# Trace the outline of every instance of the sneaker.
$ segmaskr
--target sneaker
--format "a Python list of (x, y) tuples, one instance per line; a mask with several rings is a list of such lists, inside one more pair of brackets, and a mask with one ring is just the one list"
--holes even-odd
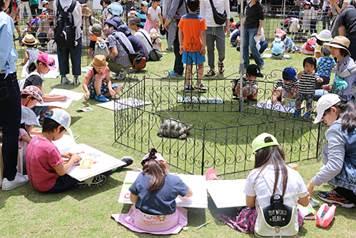
[(187, 92), (188, 93), (193, 91), (192, 85), (185, 85), (184, 88), (184, 92)]
[(124, 168), (130, 166), (133, 162), (133, 158), (129, 156), (125, 156), (121, 158), (121, 162), (122, 161), (125, 163), (127, 163), (119, 168)]
[(205, 77), (212, 77), (216, 75), (216, 74), (214, 70), (215, 69), (210, 69), (205, 75)]
[(221, 75), (225, 74), (224, 73), (224, 63), (222, 62), (218, 62), (218, 73)]
[(319, 199), (325, 202), (333, 204), (337, 204), (345, 208), (351, 208), (355, 207), (355, 204), (354, 204), (338, 194), (337, 193), (337, 192), (333, 190), (329, 192), (319, 192), (318, 195)]
[(80, 183), (79, 184), (80, 187), (99, 187), (103, 185), (107, 180), (107, 176), (103, 174), (98, 174), (100, 175), (97, 175)]
[(14, 179), (15, 180), (10, 181), (6, 178), (3, 179), (2, 184), (2, 190), (6, 190), (5, 191), (14, 189), (28, 182), (28, 176), (26, 175), (22, 175), (18, 173), (17, 173)]
[(201, 92), (205, 92), (207, 90), (207, 86), (206, 88), (201, 82), (199, 85), (198, 83), (195, 87), (195, 89)]
[(61, 84), (64, 85), (73, 85), (73, 82), (70, 80), (65, 76), (61, 76)]
[(74, 77), (74, 85), (80, 85), (79, 77), (80, 76), (76, 75)]
[(173, 69), (172, 71), (169, 71), (168, 74), (168, 78), (176, 78), (181, 77), (184, 75), (176, 73)]
[(99, 102), (109, 102), (110, 100), (108, 98), (103, 95), (96, 95), (94, 99)]

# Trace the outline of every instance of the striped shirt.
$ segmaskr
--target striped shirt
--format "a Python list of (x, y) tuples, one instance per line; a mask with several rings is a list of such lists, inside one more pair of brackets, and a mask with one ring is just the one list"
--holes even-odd
[(316, 75), (314, 74), (308, 74), (304, 72), (303, 72), (300, 77), (299, 84), (299, 94), (304, 95), (310, 95), (315, 93)]

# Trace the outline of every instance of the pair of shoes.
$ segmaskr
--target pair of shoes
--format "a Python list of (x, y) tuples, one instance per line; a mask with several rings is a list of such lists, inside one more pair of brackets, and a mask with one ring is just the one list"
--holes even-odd
[(80, 188), (89, 187), (99, 187), (103, 185), (107, 180), (107, 176), (103, 174), (98, 174), (100, 175), (97, 175), (78, 184)]
[(73, 85), (73, 82), (70, 80), (65, 76), (61, 76), (61, 84), (64, 85)]
[(173, 69), (172, 71), (169, 71), (168, 74), (168, 78), (176, 78), (181, 77), (184, 75), (176, 73)]
[(331, 224), (334, 218), (335, 214), (336, 207), (335, 205), (329, 206), (329, 205), (325, 203), (323, 204), (322, 204), (318, 211), (316, 215), (316, 226), (319, 227), (324, 228), (328, 228)]
[(28, 176), (26, 175), (22, 175), (18, 173), (17, 173), (14, 179), (15, 180), (10, 181), (6, 178), (5, 177), (2, 181), (2, 190), (4, 190), (6, 191), (14, 189), (28, 182)]
[(222, 62), (218, 62), (218, 71), (219, 75), (223, 75), (224, 73), (224, 63)]
[(74, 77), (74, 85), (80, 85), (79, 77), (80, 76), (76, 75)]
[(334, 190), (333, 190), (329, 192), (320, 192), (318, 193), (318, 197), (323, 201), (332, 204), (336, 204), (341, 206), (342, 207), (347, 208), (351, 208), (355, 207), (355, 204), (349, 201), (345, 198), (341, 196)]
[(216, 75), (216, 74), (214, 70), (215, 69), (210, 69), (205, 75), (205, 77), (212, 77)]
[(192, 85), (185, 85), (184, 88), (184, 92), (188, 93), (193, 91), (193, 89)]
[(94, 99), (99, 102), (106, 102), (110, 101), (108, 98), (103, 95), (96, 95)]
[(198, 84), (194, 87), (194, 88), (199, 91), (201, 92), (205, 92), (207, 90), (207, 86), (206, 88), (202, 83)]

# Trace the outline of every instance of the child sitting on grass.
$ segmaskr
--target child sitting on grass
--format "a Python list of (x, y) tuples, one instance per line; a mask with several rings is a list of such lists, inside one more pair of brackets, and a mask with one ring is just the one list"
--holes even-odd
[(107, 102), (111, 99), (108, 98), (114, 97), (122, 88), (112, 84), (110, 77), (110, 69), (108, 68), (108, 64), (104, 55), (96, 55), (93, 60), (91, 65), (92, 67), (88, 71), (84, 78), (82, 86), (84, 94), (86, 100), (90, 99), (94, 99), (99, 102)]
[(21, 64), (26, 67), (26, 73), (28, 74), (29, 72), (28, 67), (31, 63), (35, 63), (38, 57), (39, 51), (36, 47), (37, 43), (38, 45), (38, 40), (31, 34), (26, 34), (24, 38), (22, 39), (22, 43), (26, 48), (24, 58)]
[(223, 217), (224, 222), (230, 226), (242, 232), (249, 233), (255, 233), (256, 237), (296, 237), (301, 226), (304, 220), (297, 210), (297, 205), (307, 206), (309, 203), (309, 195), (305, 184), (300, 174), (295, 170), (287, 166), (285, 160), (285, 155), (277, 140), (274, 136), (267, 133), (262, 133), (253, 140), (252, 145), (252, 150), (254, 154), (255, 163), (254, 168), (247, 177), (244, 191), (246, 195), (246, 202), (247, 208), (242, 209), (238, 216), (233, 218)]
[(325, 46), (323, 46), (320, 51), (321, 51), (321, 57), (318, 59), (317, 64), (317, 74), (323, 81), (319, 83), (317, 83), (316, 88), (317, 89), (321, 89), (323, 85), (325, 85), (329, 84), (330, 80), (331, 72), (334, 67), (336, 64), (335, 60), (330, 56), (331, 53), (329, 49)]
[(163, 157), (155, 149), (151, 149), (150, 153), (145, 156), (141, 162), (143, 170), (129, 189), (131, 193), (130, 195), (130, 199), (134, 205), (131, 208), (128, 214), (121, 214), (117, 221), (126, 227), (133, 231), (155, 234), (177, 234), (183, 227), (187, 225), (187, 210), (180, 208), (176, 208), (176, 202), (175, 200), (178, 196), (187, 197), (193, 196), (189, 187), (177, 176), (169, 173), (167, 164)]
[[(69, 153), (62, 155), (53, 143), (53, 141), (60, 139), (66, 131), (70, 132), (71, 117), (67, 112), (61, 109), (53, 109), (47, 112), (44, 119), (42, 129), (42, 133), (38, 136), (33, 137), (27, 148), (26, 157), (26, 167), (30, 183), (34, 189), (40, 192), (51, 193), (56, 193), (61, 192), (83, 185), (83, 186), (92, 185), (98, 186), (102, 184), (106, 181), (106, 175), (101, 174), (94, 177), (83, 183), (81, 183), (67, 174), (70, 169), (77, 164), (78, 164), (81, 158), (76, 154)], [(62, 158), (66, 158), (65, 162)]]
[(277, 81), (273, 90), (272, 97), (272, 103), (276, 103), (279, 102), (284, 105), (292, 107), (296, 106), (295, 105), (291, 105), (293, 100), (294, 101), (295, 101), (298, 91), (298, 86), (297, 71), (292, 67), (285, 67), (282, 73), (282, 80)]
[[(244, 100), (257, 101), (258, 87), (257, 80), (256, 82), (257, 77), (263, 77), (263, 75), (260, 71), (260, 68), (255, 64), (250, 64), (249, 66), (248, 64), (246, 71), (246, 75), (243, 79), (242, 90), (242, 96)], [(233, 82), (233, 86), (232, 91), (233, 89), (233, 95), (239, 98), (240, 96), (240, 80), (234, 80)]]
[(88, 52), (90, 57), (94, 58), (94, 56), (99, 55), (104, 55), (106, 58), (109, 54), (109, 50), (105, 40), (102, 37), (102, 27), (101, 25), (96, 23), (91, 26), (91, 28), (89, 32), (90, 34), (90, 42)]
[(192, 83), (193, 74), (192, 71), (193, 64), (197, 66), (197, 81), (195, 89), (205, 91), (206, 87), (202, 84), (203, 72), (203, 64), (205, 61), (205, 47), (206, 45), (205, 32), (207, 28), (205, 19), (204, 19), (195, 13), (199, 7), (199, 0), (187, 0), (187, 6), (189, 13), (182, 17), (179, 23), (179, 34), (180, 50), (180, 54), (182, 54), (182, 60), (186, 67), (185, 71), (185, 75), (184, 92), (190, 92), (193, 90)]
[(301, 108), (303, 101), (306, 101), (306, 113), (302, 116), (306, 119), (309, 119), (311, 115), (312, 109), (312, 105), (314, 94), (315, 94), (316, 82), (322, 82), (322, 79), (318, 77), (315, 73), (316, 67), (316, 59), (312, 57), (306, 57), (303, 62), (303, 66), (304, 70), (298, 74), (299, 82), (299, 90), (296, 101), (296, 109), (294, 115), (294, 117), (300, 117), (301, 115)]

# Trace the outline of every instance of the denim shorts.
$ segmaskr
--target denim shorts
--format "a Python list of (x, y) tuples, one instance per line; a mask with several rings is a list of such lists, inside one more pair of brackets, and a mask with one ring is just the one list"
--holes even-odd
[(201, 54), (198, 52), (186, 52), (184, 51), (182, 55), (182, 60), (183, 64), (192, 65), (192, 64), (199, 65), (204, 63), (205, 61), (205, 56)]

